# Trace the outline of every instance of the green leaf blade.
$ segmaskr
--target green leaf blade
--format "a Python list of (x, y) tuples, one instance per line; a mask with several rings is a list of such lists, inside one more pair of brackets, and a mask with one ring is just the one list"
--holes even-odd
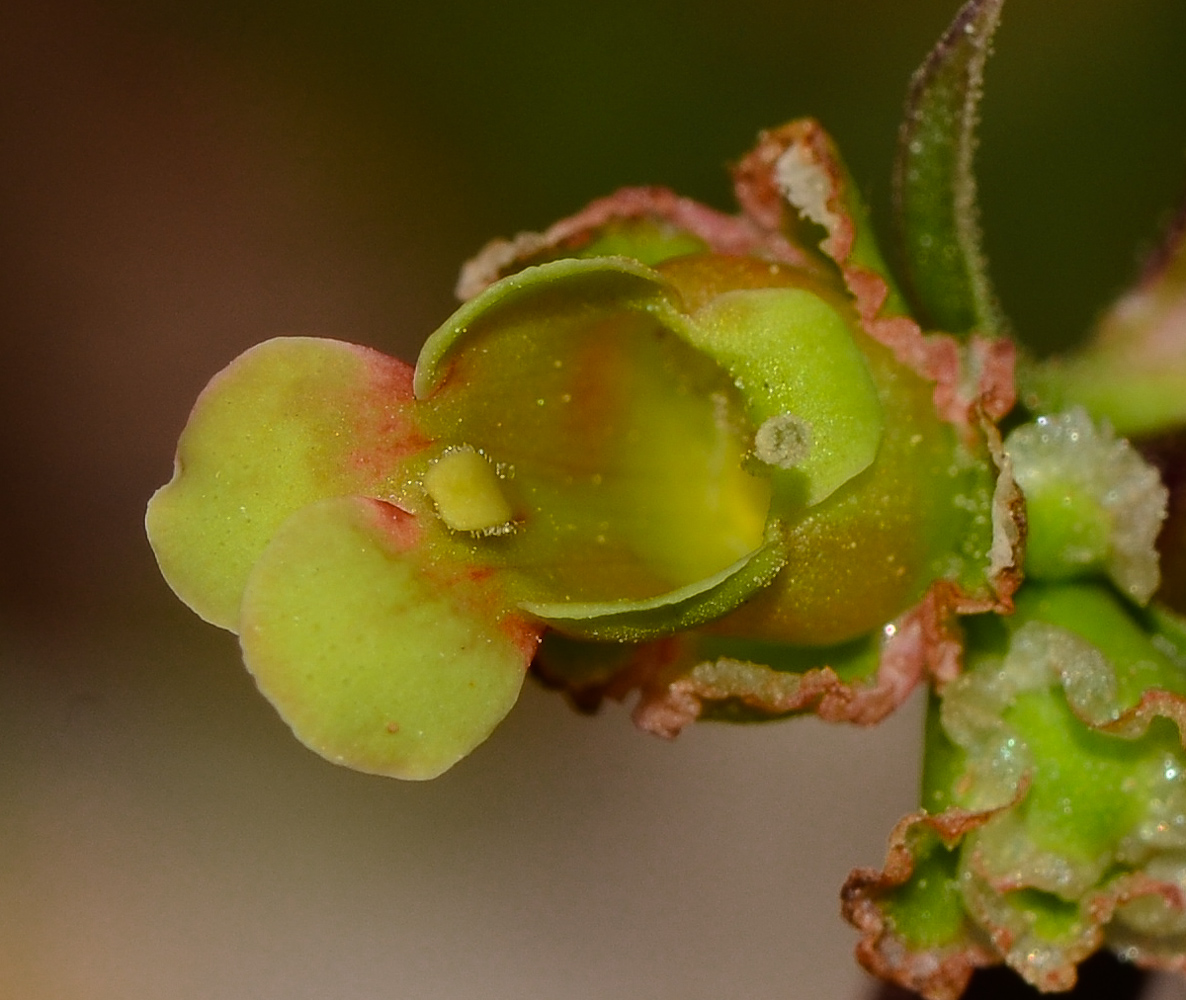
[(894, 177), (896, 229), (909, 298), (924, 324), (955, 334), (1006, 335), (1007, 325), (990, 280), (982, 248), (975, 181), (972, 168), (984, 67), (1005, 0), (969, 0), (912, 79), (904, 121), (900, 131)]

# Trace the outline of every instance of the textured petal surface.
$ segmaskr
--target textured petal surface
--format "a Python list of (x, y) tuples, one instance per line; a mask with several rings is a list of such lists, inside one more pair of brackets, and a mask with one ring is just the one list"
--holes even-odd
[(354, 494), (388, 496), (396, 487), (402, 460), (424, 445), (410, 420), (411, 370), (406, 364), (364, 347), (309, 337), (270, 340), (244, 353), (213, 379), (199, 398), (179, 442), (174, 478), (151, 500), (146, 518), (149, 537), (165, 578), (182, 599), (207, 621), (235, 631), (241, 595), (249, 571), (279, 525), (303, 505), (325, 497)]
[(387, 502), (344, 496), (306, 506), (281, 526), (249, 577), (243, 603), (241, 640), (245, 660), (261, 689), (304, 744), (331, 761), (368, 772), (413, 779), (434, 778), (482, 742), (514, 704), (538, 641), (538, 631), (509, 612), (489, 574), (428, 557), (416, 519)]

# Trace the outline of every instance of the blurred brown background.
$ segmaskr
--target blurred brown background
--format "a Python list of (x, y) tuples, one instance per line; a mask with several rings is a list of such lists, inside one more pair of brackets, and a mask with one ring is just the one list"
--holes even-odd
[[(918, 705), (872, 734), (806, 723), (739, 730), (705, 726), (669, 746), (633, 733), (621, 710), (588, 721), (534, 688), (488, 745), (436, 784), (404, 786), (335, 769), (297, 746), (251, 687), (231, 638), (203, 625), (172, 599), (157, 576), (140, 527), (144, 501), (170, 474), (173, 447), (191, 402), (210, 375), (249, 345), (276, 334), (313, 333), (367, 343), (407, 357), (449, 311), (456, 266), (490, 236), (539, 227), (622, 184), (661, 183), (729, 209), (725, 163), (746, 150), (758, 128), (813, 113), (833, 131), (883, 222), (896, 121), (908, 76), (955, 10), (954, 0), (800, 2), (506, 0), (500, 4), (228, 0), (14, 0), (0, 30), (0, 945), (2, 998), (455, 997), (857, 997), (865, 988), (835, 896), (849, 866), (879, 862), (890, 825), (912, 806)], [(1001, 291), (1020, 329), (1042, 349), (1072, 342), (1127, 280), (1186, 184), (1186, 4), (1179, 0), (1012, 0), (990, 65), (980, 168), (988, 245)]]

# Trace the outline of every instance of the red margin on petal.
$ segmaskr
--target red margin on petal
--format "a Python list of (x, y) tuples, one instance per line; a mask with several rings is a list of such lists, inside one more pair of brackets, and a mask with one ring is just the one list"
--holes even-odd
[(806, 256), (777, 232), (757, 226), (746, 217), (724, 214), (662, 187), (626, 187), (606, 197), (594, 201), (581, 211), (554, 224), (542, 233), (522, 232), (511, 240), (497, 239), (490, 242), (473, 258), (463, 265), (455, 291), (458, 298), (466, 302), (528, 259), (543, 252), (565, 248), (578, 249), (593, 238), (596, 230), (615, 220), (649, 218), (666, 222), (699, 238), (714, 252), (727, 255), (756, 256), (799, 266), (807, 266)]
[(856, 223), (847, 207), (847, 176), (829, 136), (814, 119), (800, 119), (780, 128), (761, 133), (757, 147), (734, 168), (736, 196), (746, 212), (759, 226), (780, 232), (785, 228), (788, 212), (795, 210), (778, 176), (781, 161), (792, 150), (816, 169), (825, 186), (821, 223), (828, 234), (819, 246), (837, 265), (854, 300), (862, 325), (869, 335), (892, 350), (899, 362), (936, 384), (934, 399), (938, 414), (967, 433), (972, 433), (978, 408), (996, 420), (1011, 408), (1017, 396), (1013, 378), (1014, 349), (1011, 342), (973, 336), (970, 351), (970, 371), (965, 371), (958, 342), (947, 334), (924, 335), (915, 320), (905, 316), (882, 316), (882, 311), (890, 291), (884, 275), (850, 261), (856, 239)]

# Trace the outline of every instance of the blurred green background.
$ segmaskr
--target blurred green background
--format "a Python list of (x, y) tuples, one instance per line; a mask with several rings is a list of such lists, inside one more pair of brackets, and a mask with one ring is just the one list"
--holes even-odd
[[(916, 708), (874, 734), (799, 725), (733, 731), (706, 726), (670, 747), (631, 733), (621, 711), (591, 723), (534, 690), (486, 749), (435, 786), (402, 786), (335, 770), (295, 745), (251, 688), (231, 639), (202, 625), (172, 599), (156, 575), (140, 526), (145, 499), (170, 474), (173, 446), (193, 399), (212, 373), (253, 342), (284, 333), (322, 334), (371, 344), (408, 357), (450, 310), (456, 267), (490, 237), (540, 227), (623, 184), (658, 183), (729, 210), (728, 163), (746, 151), (758, 129), (811, 113), (835, 134), (884, 231), (895, 128), (908, 77), (957, 8), (952, 0), (553, 2), (451, 3), (14, 0), (0, 35), (0, 443), (5, 505), (0, 547), (0, 996), (28, 997), (619, 996), (853, 996), (863, 988), (834, 897), (849, 865), (879, 862), (889, 825), (912, 805)], [(1073, 342), (1130, 278), (1186, 186), (1186, 4), (1181, 0), (1010, 0), (988, 75), (979, 169), (987, 245), (1002, 296), (1023, 335), (1042, 350)]]

